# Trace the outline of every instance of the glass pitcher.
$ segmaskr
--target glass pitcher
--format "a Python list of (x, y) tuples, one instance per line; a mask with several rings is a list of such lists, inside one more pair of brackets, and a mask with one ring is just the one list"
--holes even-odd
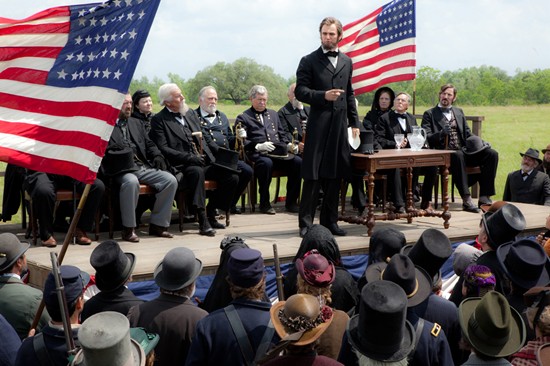
[(424, 145), (424, 144), (426, 140), (426, 130), (419, 126), (412, 126), (412, 135), (411, 133), (408, 139), (412, 151), (420, 151)]

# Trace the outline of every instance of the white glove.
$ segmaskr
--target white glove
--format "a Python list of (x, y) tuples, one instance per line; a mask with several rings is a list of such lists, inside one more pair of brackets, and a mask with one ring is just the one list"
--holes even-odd
[(257, 144), (255, 147), (256, 150), (261, 153), (265, 153), (272, 152), (274, 149), (275, 151), (275, 145), (270, 141), (265, 141), (267, 142)]
[(298, 154), (299, 150), (298, 145), (296, 144), (288, 143), (287, 148), (288, 146), (288, 152), (292, 153), (293, 154)]
[(245, 129), (243, 128), (237, 128), (237, 137), (241, 139), (243, 139), (247, 138), (247, 133)]

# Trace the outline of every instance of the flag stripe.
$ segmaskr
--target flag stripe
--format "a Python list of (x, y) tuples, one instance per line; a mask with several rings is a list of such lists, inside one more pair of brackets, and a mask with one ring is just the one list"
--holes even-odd
[(396, 0), (387, 4), (368, 15), (344, 26), (344, 33), (343, 38), (339, 45), (340, 50), (345, 53), (353, 60), (353, 72), (352, 83), (354, 90), (357, 95), (376, 89), (384, 82), (393, 82), (414, 79), (416, 71), (415, 18), (415, 0)]
[(89, 4), (59, 7), (46, 10), (22, 20), (0, 18), (0, 159), (38, 171), (67, 175), (87, 183), (94, 180), (115, 122), (160, 1), (156, 0), (109, 0), (102, 4)]

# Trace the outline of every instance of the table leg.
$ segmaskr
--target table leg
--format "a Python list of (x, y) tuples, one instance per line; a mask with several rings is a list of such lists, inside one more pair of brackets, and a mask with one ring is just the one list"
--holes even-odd
[(449, 221), (451, 217), (451, 213), (449, 212), (448, 195), (448, 182), (449, 178), (448, 177), (449, 171), (448, 166), (445, 165), (440, 168), (442, 172), (442, 206), (443, 208), (442, 217), (444, 220), (444, 228), (446, 229), (450, 227)]
[(412, 216), (410, 213), (414, 211), (414, 204), (412, 184), (413, 172), (413, 168), (409, 166), (406, 170), (407, 185), (406, 200), (407, 221), (408, 223), (412, 223)]
[(367, 220), (368, 236), (371, 236), (373, 228), (375, 224), (374, 211), (374, 173), (370, 173), (368, 177), (368, 195), (369, 201), (368, 205)]

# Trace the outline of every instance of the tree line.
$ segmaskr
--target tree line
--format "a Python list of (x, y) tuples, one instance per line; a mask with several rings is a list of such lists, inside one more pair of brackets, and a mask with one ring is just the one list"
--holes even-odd
[[(453, 83), (458, 89), (457, 104), (482, 106), (487, 105), (529, 105), (550, 103), (550, 69), (527, 71), (517, 70), (515, 76), (510, 76), (501, 68), (485, 66), (465, 68), (454, 71), (442, 71), (426, 66), (420, 67), (417, 71), (417, 77), (415, 81), (393, 83), (388, 85), (397, 92), (404, 91), (414, 96), (416, 104), (428, 106), (437, 104), (439, 87), (446, 83)], [(219, 62), (200, 71), (192, 78), (186, 80), (174, 73), (169, 73), (166, 80), (156, 77), (151, 80), (145, 76), (133, 80), (130, 87), (131, 92), (140, 89), (148, 90), (152, 95), (154, 103), (158, 103), (156, 92), (161, 84), (172, 82), (179, 84), (189, 101), (196, 102), (198, 93), (203, 86), (210, 85), (216, 87), (220, 103), (247, 104), (249, 88), (255, 84), (262, 84), (269, 90), (270, 105), (283, 105), (287, 100), (286, 94), (288, 86), (295, 81), (295, 76), (286, 79), (274, 72), (273, 68), (259, 64), (248, 58), (241, 58), (231, 63)], [(362, 105), (371, 105), (375, 91), (356, 97)]]

